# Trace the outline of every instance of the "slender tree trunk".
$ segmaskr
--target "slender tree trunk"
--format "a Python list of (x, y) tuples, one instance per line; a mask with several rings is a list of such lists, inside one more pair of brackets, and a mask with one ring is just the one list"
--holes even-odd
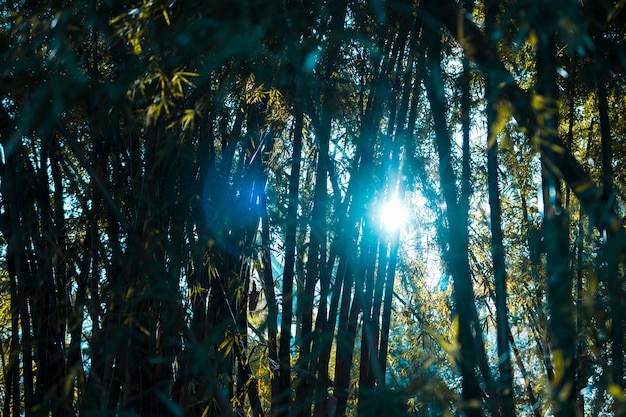
[[(624, 360), (623, 356), (624, 336), (624, 297), (622, 287), (623, 281), (617, 261), (620, 252), (625, 245), (614, 239), (612, 233), (608, 233), (606, 246), (609, 253), (607, 254), (608, 268), (609, 301), (611, 313), (611, 338), (612, 344), (611, 357), (612, 361), (611, 376), (612, 382), (623, 388), (624, 384)], [(608, 107), (608, 93), (602, 71), (596, 77), (598, 105), (600, 120), (602, 167), (602, 185), (603, 193), (610, 206), (614, 206), (613, 177), (613, 163), (612, 140)]]
[(352, 291), (358, 292), (363, 287), (355, 282), (356, 280), (357, 263), (354, 255), (358, 251), (358, 247), (355, 242), (351, 242), (347, 247), (348, 255), (348, 261), (346, 267), (342, 299), (337, 336), (337, 350), (335, 367), (334, 394), (337, 400), (336, 417), (343, 417), (346, 411), (350, 382), (350, 373), (352, 366), (357, 327), (357, 319), (361, 308), (361, 297), (351, 297)]
[(372, 394), (373, 384), (370, 384), (370, 373), (374, 372), (373, 367), (377, 366), (376, 359), (378, 347), (378, 338), (374, 331), (375, 326), (374, 322), (378, 317), (373, 318), (372, 314), (376, 281), (383, 280), (386, 263), (386, 255), (380, 252), (386, 249), (385, 245), (378, 240), (373, 224), (366, 224), (364, 230), (363, 245), (361, 251), (361, 267), (356, 279), (363, 278), (362, 291), (357, 291), (354, 297), (362, 297), (363, 318), (361, 333), (359, 380), (359, 401), (358, 405), (359, 415), (366, 414), (365, 409), (367, 403), (366, 398)]
[(388, 278), (387, 274), (389, 269), (390, 255), (389, 251), (391, 243), (385, 239), (379, 239), (379, 245), (378, 249), (379, 257), (377, 268), (370, 320), (371, 326), (370, 331), (372, 343), (372, 349), (368, 357), (370, 367), (366, 382), (366, 386), (373, 390), (384, 386), (384, 375), (381, 371), (380, 349), (381, 345), (381, 317), (385, 287), (388, 282)]
[(326, 215), (328, 195), (327, 187), (328, 169), (328, 156), (331, 122), (329, 115), (325, 113), (316, 133), (319, 145), (316, 171), (313, 208), (311, 219), (311, 229), (309, 243), (307, 268), (304, 286), (304, 291), (298, 292), (298, 307), (297, 314), (301, 317), (300, 346), (297, 364), (299, 379), (296, 389), (296, 401), (301, 409), (299, 413), (300, 417), (307, 417), (311, 415), (311, 411), (315, 370), (312, 364), (317, 362), (313, 359), (317, 352), (312, 352), (313, 331), (313, 308), (315, 293), (315, 288), (319, 280), (320, 273), (326, 267)]
[[(560, 182), (548, 161), (553, 161), (553, 155), (546, 154), (555, 151), (548, 148), (542, 155), (543, 174), (542, 179), (544, 214), (544, 239), (546, 247), (547, 297), (550, 316), (548, 331), (555, 368), (554, 377), (552, 381), (552, 397), (555, 402), (555, 416), (571, 416), (576, 414), (576, 334), (573, 319), (573, 312), (571, 278), (569, 269), (568, 218), (562, 207)], [(544, 107), (538, 110), (542, 112), (544, 123), (539, 134), (542, 141), (548, 143), (555, 143), (558, 126), (557, 87), (556, 82), (556, 57), (555, 36), (551, 28), (552, 22), (549, 4), (544, 4), (537, 51), (537, 93), (542, 96)]]
[(596, 78), (598, 107), (600, 123), (601, 141), (602, 182), (603, 192), (608, 201), (612, 202), (613, 196), (613, 175), (612, 158), (613, 160), (612, 145), (611, 126), (609, 117), (608, 106), (608, 92), (605, 84), (605, 80), (603, 76), (598, 74)]
[[(586, 338), (583, 334), (585, 326), (585, 315), (583, 311), (583, 272), (584, 268), (583, 257), (585, 239), (584, 224), (584, 212), (579, 208), (576, 237), (576, 259), (572, 263), (572, 269), (576, 275), (576, 297), (575, 301), (576, 315), (576, 333), (577, 337), (576, 356), (577, 367), (576, 372), (576, 393), (579, 416), (584, 416), (585, 402), (585, 398), (584, 393), (589, 373), (585, 365), (587, 353), (587, 347)], [(576, 92), (577, 76), (578, 56), (576, 53), (571, 60), (571, 70), (569, 75), (568, 90), (569, 99), (568, 102), (568, 118), (567, 147), (571, 152), (573, 148), (576, 107)], [(568, 212), (571, 210), (570, 200), (571, 190), (568, 189), (566, 193), (565, 208)]]
[[(400, 241), (400, 230), (395, 232), (390, 241), (389, 258), (385, 275), (383, 303), (382, 315), (381, 316), (380, 343), (378, 355), (378, 386), (384, 389), (386, 385), (387, 357), (389, 344), (389, 334), (391, 323), (391, 317), (395, 280), (396, 269), (398, 258), (398, 253)], [(401, 202), (404, 195), (404, 182), (400, 183), (398, 197)]]
[[(363, 319), (362, 327), (359, 387), (359, 414), (363, 415), (374, 412), (369, 407), (367, 399), (372, 393), (380, 376), (378, 356), (379, 350), (379, 327), (380, 315), (388, 258), (388, 244), (379, 235), (378, 226), (369, 222), (364, 223), (363, 245), (360, 255), (364, 270), (358, 273), (356, 277), (364, 277), (363, 292), (357, 291), (356, 296), (362, 296)], [(397, 102), (399, 94), (400, 74), (407, 35), (405, 25), (399, 22), (400, 27), (398, 36), (393, 41), (393, 46), (390, 57), (387, 63), (387, 68), (379, 73), (384, 90), (389, 91), (386, 101), (389, 113), (386, 132), (382, 139), (383, 151), (382, 161), (391, 161), (398, 141), (392, 138), (398, 119)], [(382, 177), (389, 179), (393, 163), (379, 168)], [(385, 198), (384, 191), (377, 191), (378, 198), (373, 201), (380, 201)]]
[(24, 150), (23, 146), (18, 146), (13, 152), (6, 156), (6, 161), (3, 167), (2, 188), (3, 199), (6, 197), (7, 225), (10, 229), (7, 235), (7, 262), (11, 269), (10, 276), (15, 282), (15, 290), (16, 314), (12, 321), (12, 327), (17, 326), (19, 316), (19, 330), (14, 332), (12, 336), (16, 339), (14, 347), (17, 347), (18, 334), (22, 336), (19, 346), (21, 353), (22, 375), (16, 374), (12, 386), (14, 397), (12, 411), (18, 415), (22, 409), (20, 402), (20, 392), (23, 392), (23, 409), (26, 414), (31, 413), (34, 405), (34, 394), (33, 349), (31, 319), (29, 303), (34, 285), (30, 270), (28, 255), (31, 251), (28, 241), (30, 228), (37, 224), (36, 217), (29, 217), (25, 209), (27, 204), (25, 200), (34, 194), (31, 188), (32, 179), (27, 178), (22, 159)]
[(295, 268), (297, 223), (298, 191), (300, 176), (301, 156), (302, 152), (303, 118), (302, 111), (296, 106), (295, 113), (295, 121), (293, 137), (291, 173), (289, 179), (289, 187), (285, 242), (285, 262), (282, 287), (282, 309), (279, 351), (279, 390), (277, 416), (286, 416), (290, 408), (291, 392), (291, 339), (293, 315), (293, 285)]
[[(6, 392), (3, 407), (3, 417), (10, 417), (12, 412), (13, 416), (20, 415), (20, 407), (19, 358), (19, 306), (15, 268), (12, 264), (14, 263), (14, 257), (7, 249), (7, 262), (10, 284), (11, 320), (11, 337), (8, 364), (5, 375), (5, 382)], [(5, 183), (4, 177), (2, 182)]]
[(583, 254), (585, 250), (585, 236), (583, 217), (583, 213), (579, 213), (578, 226), (576, 244), (576, 262), (575, 266), (576, 274), (576, 333), (577, 337), (576, 356), (577, 367), (576, 372), (576, 392), (578, 407), (578, 412), (580, 416), (584, 416), (585, 402), (585, 398), (584, 394), (590, 373), (588, 366), (587, 339), (584, 334), (586, 323), (585, 313), (583, 305), (584, 297), (584, 288), (583, 281), (584, 271)]
[(20, 258), (23, 250), (19, 249), (22, 231), (20, 226), (17, 197), (15, 191), (19, 186), (19, 177), (13, 166), (13, 157), (9, 156), (5, 161), (0, 161), (0, 188), (3, 200), (6, 205), (6, 214), (0, 223), (1, 231), (6, 240), (6, 257), (7, 273), (9, 281), (11, 324), (11, 335), (7, 367), (3, 369), (5, 378), (4, 383), (5, 391), (2, 417), (17, 416), (21, 411), (19, 367), (20, 369), (20, 303), (18, 289), (19, 278), (18, 269), (21, 262)]
[(30, 317), (28, 303), (29, 295), (26, 289), (28, 284), (24, 282), (25, 278), (24, 274), (20, 274), (19, 271), (24, 271), (25, 264), (22, 264), (18, 271), (18, 279), (20, 283), (18, 286), (18, 301), (20, 313), (20, 320), (22, 339), (21, 343), (23, 371), (23, 378), (24, 410), (28, 414), (34, 405), (33, 391), (34, 381), (34, 375), (32, 365), (33, 361), (31, 329)]
[[(494, 83), (494, 75), (487, 69), (486, 78), (487, 121), (488, 125), (487, 134), (487, 176), (491, 226), (491, 248), (495, 289), (496, 318), (497, 328), (497, 344), (499, 379), (499, 389), (501, 416), (506, 417), (513, 417), (515, 413), (513, 398), (513, 389), (511, 365), (511, 355), (508, 342), (509, 331), (506, 284), (507, 280), (501, 218), (500, 195), (498, 175), (498, 148), (497, 133), (493, 129), (497, 116), (496, 101), (494, 96), (497, 87)], [(488, 32), (497, 30), (495, 16), (497, 4), (494, 0), (485, 3), (485, 25)]]
[[(262, 251), (262, 263), (263, 269), (262, 273), (263, 283), (263, 288), (267, 302), (268, 312), (267, 321), (268, 343), (268, 351), (269, 367), (271, 371), (271, 411), (272, 415), (276, 415), (278, 404), (276, 400), (279, 398), (280, 390), (279, 357), (278, 344), (278, 306), (274, 288), (274, 282), (271, 258), (271, 245), (269, 225), (269, 216), (267, 208), (268, 203), (266, 194), (264, 189), (265, 185), (265, 181), (263, 181), (263, 188), (261, 196), (261, 215), (262, 229), (261, 233)], [(269, 155), (271, 150), (270, 145), (266, 146), (265, 155)]]
[[(330, 277), (321, 275), (328, 271), (327, 266), (328, 256), (327, 249), (327, 228), (328, 194), (327, 185), (331, 166), (329, 156), (329, 145), (333, 119), (339, 108), (338, 86), (336, 75), (341, 46), (340, 35), (343, 31), (348, 5), (345, 0), (329, 3), (329, 17), (328, 26), (324, 25), (324, 29), (339, 36), (330, 37), (319, 82), (319, 87), (322, 94), (321, 99), (313, 99), (319, 91), (310, 91), (311, 95), (310, 100), (318, 106), (311, 106), (318, 148), (313, 207), (311, 218), (310, 237), (308, 252), (307, 273), (305, 278), (304, 293), (299, 293), (298, 310), (302, 312), (301, 331), (300, 338), (302, 342), (298, 357), (298, 368), (303, 374), (296, 388), (296, 402), (303, 407), (298, 416), (305, 417), (311, 416), (311, 405), (326, 398), (325, 381), (320, 384), (315, 380), (318, 373), (316, 368), (321, 350), (313, 351), (312, 337), (313, 303), (315, 288), (319, 280), (321, 289), (325, 292), (330, 283)], [(325, 317), (327, 304), (326, 294), (322, 294), (324, 299), (320, 301), (320, 314)], [(322, 369), (321, 375), (326, 371)]]
[(426, 43), (426, 59), (427, 73), (426, 86), (435, 128), (437, 153), (439, 157), (439, 171), (444, 199), (446, 204), (446, 213), (449, 248), (444, 258), (454, 281), (455, 320), (458, 320), (459, 328), (457, 340), (460, 346), (460, 355), (458, 362), (462, 377), (463, 413), (470, 417), (482, 416), (482, 392), (474, 370), (478, 360), (476, 341), (481, 329), (474, 318), (477, 317), (474, 300), (474, 293), (470, 276), (468, 257), (468, 224), (459, 220), (467, 218), (462, 212), (457, 198), (456, 179), (452, 164), (451, 143), (447, 126), (444, 82), (440, 65), (441, 46), (438, 31), (425, 24), (423, 38)]
[(39, 220), (35, 224), (38, 230), (31, 235), (35, 253), (31, 260), (33, 278), (36, 282), (33, 301), (31, 305), (31, 315), (33, 319), (33, 331), (37, 371), (35, 396), (37, 403), (42, 406), (37, 409), (39, 413), (50, 412), (53, 417), (61, 416), (72, 409), (70, 401), (74, 396), (64, 395), (62, 387), (58, 382), (62, 379), (65, 365), (62, 347), (64, 341), (62, 336), (65, 332), (65, 317), (60, 313), (57, 289), (54, 279), (63, 280), (59, 273), (57, 266), (63, 262), (63, 242), (56, 226), (63, 226), (56, 222), (50, 199), (51, 185), (49, 181), (48, 166), (51, 150), (51, 138), (43, 138), (38, 169), (27, 160), (28, 170), (33, 173), (33, 196), (32, 207), (28, 209), (32, 214), (32, 219), (37, 218), (35, 206), (38, 207)]

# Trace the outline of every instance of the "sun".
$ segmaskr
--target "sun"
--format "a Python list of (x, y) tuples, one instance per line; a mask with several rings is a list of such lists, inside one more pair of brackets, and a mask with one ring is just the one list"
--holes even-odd
[(380, 225), (385, 232), (395, 232), (404, 226), (408, 217), (408, 213), (406, 208), (401, 201), (394, 197), (393, 199), (385, 201), (380, 207), (378, 217)]

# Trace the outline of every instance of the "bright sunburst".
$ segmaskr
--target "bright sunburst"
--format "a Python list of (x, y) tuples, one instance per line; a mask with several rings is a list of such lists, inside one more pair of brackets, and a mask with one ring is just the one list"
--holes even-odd
[(408, 215), (406, 207), (396, 198), (384, 202), (380, 207), (379, 214), (379, 221), (384, 231), (389, 232), (394, 232), (400, 229), (406, 222)]

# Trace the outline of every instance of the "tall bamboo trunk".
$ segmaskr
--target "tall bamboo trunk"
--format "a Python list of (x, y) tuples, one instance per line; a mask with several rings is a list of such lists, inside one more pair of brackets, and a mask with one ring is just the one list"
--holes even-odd
[[(503, 239), (498, 172), (498, 141), (497, 134), (494, 130), (497, 115), (496, 100), (497, 87), (494, 76), (488, 68), (486, 75), (487, 122), (488, 126), (487, 135), (487, 176), (491, 227), (491, 248), (495, 289), (496, 318), (497, 328), (497, 344), (499, 379), (500, 386), (498, 392), (502, 417), (515, 417), (515, 410), (513, 400), (513, 382), (511, 364), (511, 354), (509, 346), (509, 331), (506, 282), (507, 278)], [(496, 21), (497, 1), (488, 1), (485, 5), (485, 25), (488, 31), (497, 31)], [(469, 100), (468, 96), (464, 102)]]
[(302, 149), (303, 123), (303, 115), (301, 110), (296, 107), (295, 112), (295, 123), (293, 133), (293, 138), (291, 170), (289, 178), (288, 203), (286, 224), (285, 247), (285, 262), (282, 286), (282, 308), (279, 350), (279, 384), (277, 416), (286, 416), (289, 410), (291, 399), (291, 347), (293, 312), (293, 285), (295, 268), (297, 221), (297, 215), (301, 159)]
[(461, 371), (462, 383), (463, 413), (471, 417), (482, 416), (482, 393), (475, 370), (479, 360), (476, 343), (481, 332), (479, 324), (475, 319), (477, 315), (472, 284), (470, 276), (468, 256), (468, 224), (461, 219), (467, 219), (457, 199), (456, 179), (452, 163), (451, 144), (447, 124), (444, 82), (441, 67), (441, 45), (438, 31), (425, 24), (424, 30), (427, 76), (426, 82), (428, 98), (430, 102), (436, 137), (436, 148), (439, 159), (439, 172), (444, 200), (446, 204), (446, 214), (448, 235), (446, 240), (449, 247), (443, 258), (454, 281), (455, 320), (458, 320), (458, 329), (457, 341), (460, 347), (460, 354), (458, 365)]
[[(561, 184), (550, 163), (553, 158), (554, 148), (548, 148), (542, 155), (542, 184), (544, 211), (544, 220), (543, 229), (546, 248), (547, 299), (550, 316), (548, 324), (548, 335), (555, 368), (554, 377), (552, 381), (552, 397), (555, 402), (555, 416), (574, 416), (577, 408), (575, 387), (576, 363), (576, 334), (573, 319), (572, 284), (569, 266), (568, 215), (563, 209), (561, 199)], [(555, 143), (558, 132), (558, 123), (559, 117), (557, 104), (556, 65), (555, 58), (556, 50), (552, 16), (547, 4), (543, 7), (544, 15), (540, 23), (539, 38), (537, 49), (537, 92), (542, 98), (543, 108), (537, 109), (542, 115), (543, 125), (539, 129), (540, 140), (546, 144)]]

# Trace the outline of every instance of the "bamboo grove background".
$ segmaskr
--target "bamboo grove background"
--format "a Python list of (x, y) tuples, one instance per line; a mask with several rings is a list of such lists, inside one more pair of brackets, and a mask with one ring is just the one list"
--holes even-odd
[[(3, 416), (384, 416), (571, 416), (626, 415), (624, 387), (624, 202), (625, 178), (626, 8), (623, 1), (515, 0), (160, 1), (4, 1), (0, 6), (0, 398)], [(393, 198), (404, 202), (408, 215), (401, 229), (383, 229), (379, 207)]]

